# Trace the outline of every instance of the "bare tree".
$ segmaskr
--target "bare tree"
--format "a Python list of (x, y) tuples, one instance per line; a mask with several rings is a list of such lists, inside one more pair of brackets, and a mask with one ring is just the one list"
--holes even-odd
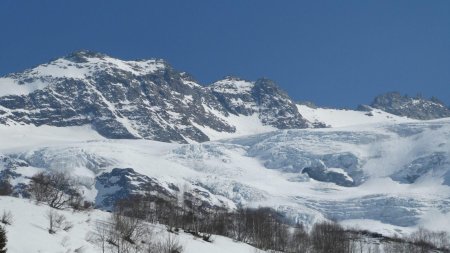
[(431, 236), (431, 243), (437, 247), (437, 248), (445, 250), (450, 251), (450, 246), (449, 237), (448, 233), (444, 232), (445, 231), (441, 231), (439, 232), (433, 232)]
[(231, 224), (232, 228), (232, 237), (238, 241), (246, 242), (246, 227), (245, 225), (247, 224), (245, 210), (242, 206), (238, 206), (238, 208), (236, 212), (232, 215), (232, 220)]
[(424, 253), (429, 251), (435, 247), (432, 243), (431, 240), (432, 232), (422, 227), (419, 227), (419, 229), (410, 235), (410, 240), (413, 244), (410, 246), (412, 247), (411, 251), (416, 251), (419, 253)]
[(102, 253), (106, 253), (105, 252), (107, 248), (109, 236), (111, 233), (111, 225), (108, 221), (98, 220), (95, 223), (94, 231), (93, 235), (92, 233), (89, 240), (100, 247), (102, 251)]
[(310, 241), (309, 236), (303, 225), (304, 224), (297, 224), (294, 229), (292, 233), (291, 237), (289, 241), (289, 248), (290, 252), (308, 252), (308, 251), (310, 247)]
[(395, 234), (392, 238), (384, 244), (384, 248), (383, 249), (385, 253), (405, 253), (409, 252), (407, 247), (408, 243), (407, 241)]
[(51, 235), (52, 234), (56, 233), (55, 229), (55, 225), (57, 217), (57, 213), (54, 211), (50, 209), (46, 214), (47, 219), (49, 223), (48, 231)]
[(311, 232), (311, 240), (315, 253), (326, 253), (331, 252), (340, 253), (344, 253), (348, 251), (349, 243), (346, 232), (339, 224), (331, 222), (324, 222), (320, 223), (316, 223), (313, 228)]
[(60, 172), (50, 172), (48, 173), (42, 172), (35, 174), (31, 179), (30, 188), (30, 192), (33, 197), (38, 201), (44, 202), (48, 204), (52, 208), (60, 209), (67, 205), (73, 203), (81, 198), (81, 194), (77, 188), (76, 185), (66, 173)]
[(142, 246), (141, 243), (146, 234), (149, 233), (148, 227), (144, 224), (143, 220), (137, 217), (126, 216), (119, 212), (114, 212), (111, 217), (109, 222), (110, 224), (110, 232), (108, 237), (107, 242), (115, 247), (118, 253), (127, 253), (133, 251), (141, 250)]

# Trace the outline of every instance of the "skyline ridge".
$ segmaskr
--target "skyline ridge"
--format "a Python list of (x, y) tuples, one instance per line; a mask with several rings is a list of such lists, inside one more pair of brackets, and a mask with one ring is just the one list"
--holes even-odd
[[(370, 105), (376, 98), (384, 95), (395, 94), (405, 97), (410, 98), (430, 100), (431, 101), (440, 103), (444, 105), (448, 108), (450, 108), (450, 103), (447, 103), (438, 96), (433, 94), (429, 96), (424, 95), (420, 92), (413, 94), (404, 93), (397, 90), (387, 90), (377, 94), (373, 94), (372, 100), (357, 104), (348, 106), (331, 106), (320, 104), (313, 100), (306, 97), (306, 99), (298, 100), (294, 98), (296, 94), (289, 93), (281, 84), (269, 77), (265, 76), (261, 76), (254, 79), (248, 79), (237, 75), (231, 74), (224, 75), (220, 78), (208, 83), (201, 82), (197, 77), (197, 75), (185, 70), (180, 70), (180, 73), (186, 74), (196, 82), (204, 87), (210, 86), (217, 82), (231, 78), (232, 79), (242, 80), (250, 82), (254, 82), (261, 79), (267, 79), (272, 81), (284, 91), (295, 101), (298, 103), (311, 103), (319, 107), (324, 108), (347, 109), (356, 109), (362, 105)], [(178, 68), (175, 67), (166, 59), (154, 57), (145, 58), (123, 59), (107, 53), (86, 49), (77, 49), (62, 56), (56, 57), (51, 57), (48, 61), (32, 66), (30, 66), (18, 71), (0, 75), (0, 77), (6, 77), (32, 69), (42, 65), (48, 64), (59, 59), (65, 59), (70, 58), (79, 54), (84, 54), (90, 57), (108, 57), (124, 61), (150, 61), (161, 62), (165, 65), (173, 69), (178, 71)]]
[(162, 2), (136, 1), (131, 4), (117, 1), (95, 2), (85, 0), (69, 3), (52, 0), (27, 3), (7, 0), (0, 3), (0, 26), (5, 39), (0, 42), (0, 75), (17, 71), (44, 62), (53, 56), (64, 55), (76, 49), (85, 48), (109, 54), (124, 59), (147, 58), (151, 57), (167, 59), (175, 68), (189, 70), (202, 83), (210, 83), (226, 75), (234, 75), (251, 80), (265, 76), (275, 81), (296, 100), (312, 100), (323, 106), (350, 107), (371, 100), (374, 95), (393, 90), (408, 94), (422, 93), (426, 98), (438, 94), (446, 104), (450, 104), (450, 95), (444, 92), (450, 85), (450, 35), (448, 31), (450, 2), (438, 0), (431, 2), (412, 0), (364, 2), (356, 1), (287, 2), (281, 3), (266, 0), (256, 1), (215, 3), (203, 0), (184, 2), (166, 1)]

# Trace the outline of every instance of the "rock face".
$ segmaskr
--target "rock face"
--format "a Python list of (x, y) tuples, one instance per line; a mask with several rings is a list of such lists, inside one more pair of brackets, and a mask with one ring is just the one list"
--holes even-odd
[[(308, 162), (311, 166), (303, 168), (302, 173), (306, 174), (311, 178), (319, 181), (326, 182), (332, 182), (338, 185), (347, 187), (360, 185), (364, 180), (365, 178), (363, 173), (360, 169), (360, 162), (357, 157), (353, 154), (349, 153), (338, 153), (336, 154), (329, 154), (318, 157), (312, 156), (310, 154)], [(308, 159), (304, 159), (305, 162)]]
[[(174, 194), (164, 187), (161, 184), (157, 179), (136, 173), (132, 168), (116, 168), (109, 172), (103, 173), (96, 178), (95, 187), (98, 191), (95, 203), (100, 207), (106, 209), (111, 209), (118, 200), (129, 198), (132, 195), (143, 195), (147, 194), (158, 195), (162, 197), (170, 199), (175, 197)], [(173, 190), (179, 190), (174, 186), (172, 186)]]
[(450, 172), (448, 170), (450, 167), (450, 162), (446, 153), (444, 152), (437, 152), (421, 157), (414, 160), (399, 171), (391, 176), (392, 179), (398, 181), (402, 183), (413, 183), (417, 181), (417, 180), (426, 176), (430, 176), (443, 175), (444, 180), (444, 184), (448, 184), (450, 176)]
[(414, 119), (427, 120), (441, 118), (450, 117), (450, 109), (444, 104), (436, 98), (431, 98), (430, 100), (419, 97), (412, 98), (412, 97), (403, 96), (399, 93), (395, 92), (391, 92), (376, 97), (370, 106), (396, 115), (409, 117)]
[(263, 124), (273, 126), (279, 129), (302, 128), (308, 127), (307, 121), (300, 117), (296, 106), (285, 92), (279, 89), (273, 81), (266, 79), (260, 79), (255, 82), (251, 82), (233, 77), (228, 77), (223, 80), (216, 82), (207, 88), (218, 100), (225, 109), (227, 111), (232, 114), (250, 116), (257, 113)]
[(230, 115), (241, 116), (257, 115), (261, 124), (282, 129), (307, 127), (308, 123), (298, 112), (293, 102), (271, 81), (264, 79), (253, 82), (249, 82), (233, 78), (227, 78), (208, 87), (201, 86), (187, 74), (176, 71), (163, 60), (122, 61), (102, 54), (85, 51), (81, 51), (29, 70), (0, 78), (0, 116), (0, 124), (25, 124), (62, 126), (75, 126), (91, 124), (96, 131), (107, 138), (141, 138), (167, 142), (185, 143), (191, 140), (199, 142), (208, 141), (209, 137), (202, 129), (209, 129), (221, 133), (235, 133), (237, 125), (229, 121)]
[(193, 186), (187, 192), (173, 184), (161, 181), (155, 178), (140, 174), (135, 171), (131, 168), (114, 168), (109, 172), (105, 172), (96, 177), (95, 182), (95, 187), (98, 192), (95, 201), (97, 207), (107, 210), (111, 210), (116, 202), (120, 200), (129, 198), (134, 195), (157, 197), (169, 201), (183, 201), (189, 206), (194, 202), (199, 204), (198, 208), (202, 210), (221, 209), (226, 209), (231, 207), (220, 198), (212, 194), (207, 190), (199, 186)]
[(27, 179), (24, 180), (23, 175), (17, 171), (18, 168), (23, 167), (29, 167), (29, 164), (25, 161), (0, 154), (0, 188), (2, 188), (4, 183), (8, 182), (15, 181), (15, 183), (12, 188), (12, 196), (18, 196), (29, 197), (29, 194), (27, 190)]

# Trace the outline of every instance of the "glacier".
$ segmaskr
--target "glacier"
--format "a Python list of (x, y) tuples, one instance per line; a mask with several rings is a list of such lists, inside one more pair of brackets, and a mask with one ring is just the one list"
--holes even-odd
[[(318, 220), (329, 219), (343, 222), (372, 220), (400, 230), (420, 225), (426, 225), (427, 218), (431, 213), (448, 214), (450, 209), (450, 119), (396, 123), (390, 122), (321, 129), (277, 130), (260, 134), (200, 143), (183, 144), (165, 143), (149, 140), (115, 140), (107, 139), (86, 128), (73, 128), (71, 136), (67, 136), (68, 129), (53, 127), (27, 127), (32, 132), (17, 143), (12, 143), (11, 134), (18, 128), (0, 127), (1, 152), (4, 162), (8, 159), (16, 161), (15, 166), (0, 165), (4, 171), (14, 172), (14, 184), (24, 183), (35, 171), (48, 170), (66, 170), (81, 181), (86, 196), (92, 200), (101, 208), (105, 198), (115, 198), (114, 194), (121, 194), (146, 190), (138, 185), (150, 185), (158, 191), (174, 195), (181, 189), (202, 192), (203, 201), (212, 205), (234, 209), (237, 205), (256, 206), (270, 206), (298, 221), (311, 224)], [(127, 182), (120, 184), (108, 177), (130, 172)], [(47, 132), (54, 128), (53, 141), (44, 142), (40, 136), (40, 132)], [(145, 178), (149, 183), (142, 183)]]

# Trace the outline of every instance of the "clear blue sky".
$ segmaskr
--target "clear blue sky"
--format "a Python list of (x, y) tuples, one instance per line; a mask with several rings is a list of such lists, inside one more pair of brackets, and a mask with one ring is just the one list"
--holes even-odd
[(204, 85), (228, 75), (234, 75), (249, 79), (264, 77), (273, 79), (296, 100), (309, 100), (321, 105), (345, 107), (353, 107), (361, 103), (369, 103), (375, 95), (388, 91), (398, 91), (412, 95), (421, 93), (425, 96), (435, 95), (450, 105), (450, 0), (417, 1), (413, 0), (335, 1), (277, 1), (253, 0), (219, 1), (213, 0), (143, 1), (94, 1), (0, 0), (0, 75), (19, 71), (80, 49), (87, 49), (101, 52), (124, 59), (148, 58), (165, 58), (177, 69), (189, 72)]

